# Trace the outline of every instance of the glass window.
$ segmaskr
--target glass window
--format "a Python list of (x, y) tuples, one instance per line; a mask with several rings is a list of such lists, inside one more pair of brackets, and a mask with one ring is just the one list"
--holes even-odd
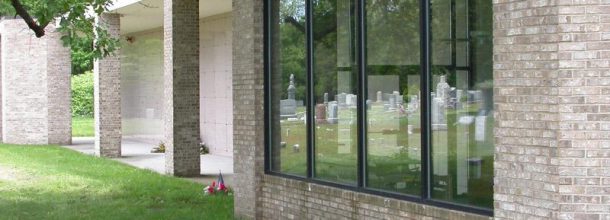
[(369, 187), (385, 190), (410, 194), (419, 195), (421, 190), (421, 137), (420, 76), (419, 0), (398, 0), (394, 1), (376, 0), (366, 2), (366, 51), (367, 56), (366, 69), (368, 90), (367, 95), (367, 159), (368, 181)]
[(355, 20), (355, 7), (352, 0), (314, 0), (312, 9), (313, 15), (312, 25), (313, 29), (313, 58), (314, 64), (313, 69), (314, 81), (315, 125), (315, 177), (320, 179), (351, 184), (355, 184), (357, 179), (357, 97), (357, 71), (354, 54)]
[(307, 169), (307, 138), (306, 109), (305, 105), (307, 96), (306, 40), (305, 25), (305, 0), (272, 0), (271, 4), (272, 8), (270, 17), (271, 57), (270, 67), (271, 101), (270, 123), (271, 131), (270, 151), (272, 155), (270, 165), (271, 170), (289, 174), (305, 176)]
[[(267, 84), (270, 147), (267, 161), (270, 171), (307, 177), (317, 182), (331, 182), (353, 187), (357, 186), (368, 192), (388, 192), (419, 197), (424, 200), (489, 210), (493, 209), (493, 162), (494, 144), (492, 40), (492, 0), (430, 0), (428, 11), (421, 10), (421, 0), (267, 0), (269, 9), (267, 35), (269, 56), (267, 62), (269, 73)], [(429, 38), (423, 38), (422, 23), (430, 27)], [(430, 163), (427, 167), (421, 161), (423, 156)]]
[(430, 102), (431, 120), (431, 150), (432, 154), (431, 187), (431, 198), (488, 208), (493, 208), (493, 165), (494, 139), (492, 55), (492, 8), (490, 0), (434, 0), (431, 5), (432, 13), (432, 76)]

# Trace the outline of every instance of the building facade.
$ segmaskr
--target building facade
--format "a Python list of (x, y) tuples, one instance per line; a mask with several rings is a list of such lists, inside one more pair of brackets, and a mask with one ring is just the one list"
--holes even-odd
[[(224, 1), (120, 0), (97, 21), (123, 42), (121, 52), (96, 62), (96, 147), (100, 156), (120, 156), (121, 139), (127, 138), (166, 143), (166, 173), (178, 176), (200, 175), (199, 147), (203, 141), (213, 152), (234, 156), (235, 217), (249, 219), (610, 219), (610, 33), (610, 6), (607, 1), (401, 0), (242, 0)], [(7, 62), (2, 52), (2, 101), (6, 100)], [(2, 108), (2, 121), (7, 121), (7, 109)], [(10, 129), (3, 124), (3, 133)]]
[[(286, 1), (249, 2), (234, 3), (235, 20), (234, 62), (234, 83), (235, 102), (253, 103), (252, 107), (235, 108), (235, 170), (239, 183), (236, 195), (236, 214), (253, 218), (292, 218), (353, 219), (357, 218), (466, 219), (604, 219), (609, 217), (608, 195), (608, 157), (604, 107), (609, 99), (605, 90), (608, 70), (609, 8), (605, 2), (543, 1)], [(301, 48), (300, 60), (285, 56), (288, 47)], [(303, 72), (290, 71), (290, 61), (305, 67)], [(307, 100), (304, 108), (290, 108), (299, 100)], [(420, 108), (412, 108), (412, 100), (417, 100)], [(296, 97), (292, 94), (291, 84), (296, 85)], [(419, 119), (409, 120), (419, 114)]]

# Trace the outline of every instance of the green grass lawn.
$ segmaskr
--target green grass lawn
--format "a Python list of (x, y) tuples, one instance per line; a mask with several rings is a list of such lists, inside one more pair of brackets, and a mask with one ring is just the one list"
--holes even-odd
[(203, 196), (202, 185), (177, 178), (162, 175), (149, 171), (133, 168), (112, 160), (93, 157), (55, 146), (30, 146), (0, 145), (0, 211), (2, 219), (233, 219), (233, 196)]
[(94, 135), (94, 119), (91, 117), (79, 117), (77, 116), (72, 118), (72, 133), (73, 137), (93, 137)]

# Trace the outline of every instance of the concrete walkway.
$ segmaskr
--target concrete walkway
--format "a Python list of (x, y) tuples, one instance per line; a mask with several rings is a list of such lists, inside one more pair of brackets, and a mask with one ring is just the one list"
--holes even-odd
[[(150, 153), (155, 146), (151, 144), (127, 140), (122, 140), (122, 158), (115, 158), (114, 160), (139, 168), (151, 170), (165, 175), (165, 155), (162, 153)], [(216, 180), (219, 171), (222, 171), (224, 182), (230, 186), (232, 186), (233, 172), (233, 158), (231, 157), (216, 155), (201, 155), (201, 177), (185, 178), (199, 183), (208, 184)], [(74, 137), (72, 145), (64, 146), (64, 147), (81, 152), (85, 154), (94, 155), (94, 137)]]

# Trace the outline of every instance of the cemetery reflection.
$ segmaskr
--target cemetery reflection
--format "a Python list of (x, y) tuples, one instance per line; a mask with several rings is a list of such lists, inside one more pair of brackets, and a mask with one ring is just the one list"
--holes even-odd
[(395, 1), (366, 1), (366, 19), (367, 53), (366, 69), (368, 90), (367, 94), (372, 103), (367, 110), (367, 155), (368, 187), (382, 190), (415, 195), (420, 195), (421, 187), (421, 123), (420, 60), (419, 8), (417, 0), (399, 0)]
[(271, 170), (294, 175), (306, 176), (307, 166), (307, 137), (306, 108), (303, 101), (307, 99), (306, 90), (307, 83), (306, 68), (306, 41), (304, 29), (302, 28), (305, 24), (305, 0), (276, 0), (271, 3), (276, 12), (271, 15), (274, 31), (272, 35), (273, 40), (271, 74), (272, 92), (271, 101), (272, 109), (271, 113), (272, 133), (270, 150), (272, 154)]
[[(314, 126), (315, 178), (354, 185), (357, 183), (357, 160), (358, 149), (357, 132), (358, 128), (357, 117), (357, 70), (354, 41), (356, 33), (355, 26), (356, 17), (354, 1), (350, 0), (314, 0), (312, 6), (314, 17), (312, 21), (313, 31), (315, 35), (313, 41), (314, 46), (313, 51), (314, 97), (314, 103), (327, 105), (327, 120), (316, 120)], [(316, 110), (315, 115), (321, 115), (321, 111)]]
[(431, 96), (432, 131), (431, 136), (432, 175), (431, 186), (432, 198), (436, 199), (488, 208), (493, 208), (493, 163), (494, 141), (493, 94), (492, 43), (492, 3), (488, 0), (440, 0), (431, 2), (431, 43), (432, 81), (429, 86), (433, 90)]
[(493, 199), (491, 195), (493, 190), (493, 156), (494, 148), (493, 127), (494, 121), (491, 107), (487, 108), (489, 100), (482, 98), (487, 95), (491, 95), (489, 90), (469, 90), (465, 92), (449, 85), (445, 80), (445, 75), (437, 77), (436, 91), (431, 94), (432, 100), (431, 108), (432, 118), (432, 184), (431, 189), (433, 198), (491, 208)]
[[(313, 88), (313, 120), (314, 152), (314, 178), (345, 184), (355, 185), (357, 180), (358, 154), (358, 100), (366, 100), (366, 122), (366, 188), (421, 196), (422, 149), (431, 149), (430, 188), (432, 199), (489, 208), (493, 207), (493, 167), (494, 133), (491, 48), (485, 45), (491, 45), (491, 0), (452, 0), (432, 1), (432, 13), (431, 70), (425, 74), (431, 76), (430, 91), (421, 91), (419, 1), (413, 0), (381, 1), (366, 1), (366, 76), (367, 90), (364, 97), (357, 97), (358, 85), (356, 55), (355, 7), (350, 0), (315, 0), (313, 6), (313, 76), (314, 82), (307, 82), (305, 45), (304, 22), (305, 1), (291, 0), (277, 0), (273, 6), (289, 19), (272, 18), (277, 31), (273, 33), (271, 81), (272, 85), (272, 147), (271, 169), (283, 173), (307, 176), (307, 159), (308, 129), (305, 103), (307, 85)], [(422, 127), (422, 111), (421, 100), (425, 94), (430, 104), (427, 108), (431, 117), (428, 125)], [(428, 126), (431, 131), (428, 146), (422, 146), (422, 139)], [(303, 51), (295, 56), (294, 51)]]

